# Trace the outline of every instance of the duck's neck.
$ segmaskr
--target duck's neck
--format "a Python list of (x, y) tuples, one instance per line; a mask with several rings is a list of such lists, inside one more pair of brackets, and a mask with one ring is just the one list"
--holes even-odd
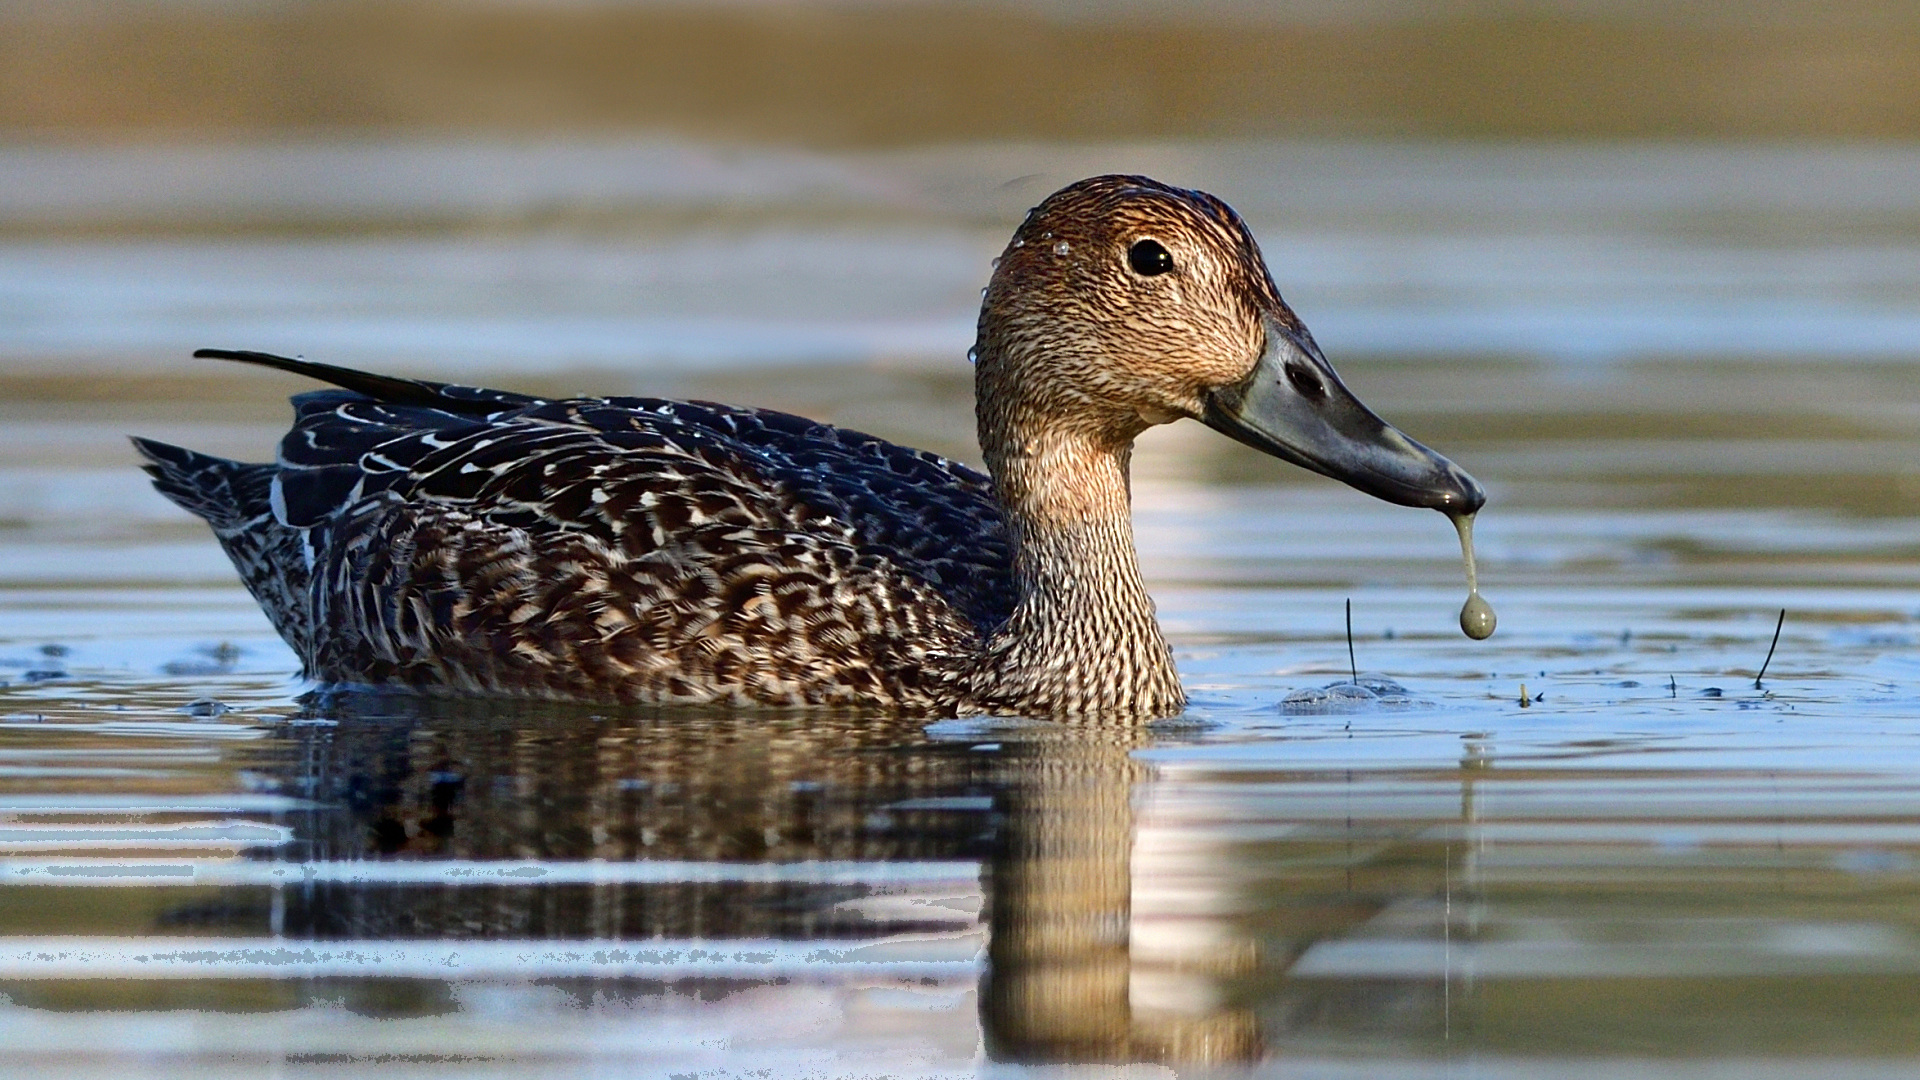
[(989, 643), (980, 696), (984, 708), (1032, 715), (1119, 714), (1152, 717), (1174, 715), (1184, 707), (1184, 695), (1140, 574), (1132, 530), (1129, 473), (1133, 431), (1085, 431), (1038, 419), (1029, 423), (983, 409), (981, 432), (983, 449), (1010, 526), (1018, 595), (1014, 612)]

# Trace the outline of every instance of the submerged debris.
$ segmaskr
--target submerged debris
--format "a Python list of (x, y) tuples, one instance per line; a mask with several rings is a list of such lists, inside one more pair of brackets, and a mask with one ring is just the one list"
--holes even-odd
[(197, 659), (169, 661), (161, 666), (162, 673), (171, 676), (202, 676), (227, 674), (231, 672), (242, 654), (242, 650), (231, 642), (223, 641), (214, 645), (198, 647), (194, 650), (206, 659)]
[(1754, 679), (1754, 690), (1763, 690), (1762, 680), (1777, 647), (1786, 614), (1786, 608), (1781, 608), (1771, 643), (1765, 659)]

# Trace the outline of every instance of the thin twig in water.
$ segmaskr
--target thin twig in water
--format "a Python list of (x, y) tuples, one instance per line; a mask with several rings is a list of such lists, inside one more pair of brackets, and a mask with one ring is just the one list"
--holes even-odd
[(1350, 662), (1350, 670), (1353, 684), (1357, 686), (1357, 662), (1355, 658), (1353, 639), (1351, 609), (1351, 598), (1346, 598), (1346, 631)]
[(1761, 680), (1775, 652), (1784, 623), (1786, 609), (1782, 608), (1780, 612), (1772, 642), (1762, 666), (1756, 676), (1754, 686), (1756, 690), (1762, 689)]

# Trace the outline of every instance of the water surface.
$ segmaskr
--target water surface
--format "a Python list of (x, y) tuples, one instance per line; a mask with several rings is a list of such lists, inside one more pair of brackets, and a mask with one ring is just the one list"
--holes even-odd
[[(642, 183), (597, 217), (530, 180), (478, 212), (452, 169), (446, 192), (377, 182), (400, 149), (318, 148), (370, 176), (229, 233), (116, 198), (113, 229), (19, 225), (0, 254), (0, 740), (0, 1071), (97, 1075), (710, 1073), (972, 1075), (1055, 1061), (1175, 1062), (1280, 1076), (1897, 1076), (1920, 1059), (1920, 478), (1917, 198), (1888, 193), (1871, 153), (1768, 150), (1769, 171), (1732, 152), (1234, 146), (1056, 151), (1011, 148), (754, 162), (711, 148), (702, 184)], [(1152, 433), (1136, 461), (1136, 520), (1144, 566), (1194, 704), (1188, 716), (1143, 731), (862, 717), (600, 710), (311, 692), (204, 530), (144, 487), (122, 433), (260, 458), (284, 422), (285, 378), (180, 361), (195, 344), (254, 345), (527, 387), (662, 392), (779, 405), (970, 456), (967, 335), (986, 262), (1019, 210), (1049, 186), (999, 186), (1032, 171), (1088, 172), (1115, 163), (1218, 189), (1248, 211), (1287, 292), (1362, 398), (1487, 481), (1493, 500), (1477, 526), (1483, 588), (1502, 619), (1491, 642), (1461, 637), (1459, 549), (1444, 517), (1385, 506), (1254, 456), (1191, 424)], [(366, 208), (432, 198), (458, 204), (428, 227)], [(16, 183), (3, 211), (21, 221), (59, 202)], [(1365, 691), (1323, 691), (1350, 678), (1343, 602)], [(1789, 613), (1763, 686), (1754, 683), (1781, 608)], [(22, 176), (60, 163), (0, 154)]]

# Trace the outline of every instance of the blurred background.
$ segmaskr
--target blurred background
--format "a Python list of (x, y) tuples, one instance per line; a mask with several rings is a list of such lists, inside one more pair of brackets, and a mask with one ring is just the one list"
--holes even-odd
[(12, 0), (6, 6), (0, 124), (15, 137), (219, 139), (389, 134), (534, 137), (643, 132), (690, 138), (840, 149), (1002, 141), (1072, 142), (1325, 137), (1480, 139), (1904, 139), (1920, 133), (1920, 12), (1897, 0), (1700, 0), (1680, 4), (1635, 0), (1140, 0), (943, 3), (938, 0), (600, 0), (398, 0), (394, 2), (267, 0)]
[[(1904, 1076), (1920, 1051), (1920, 851), (1911, 794), (1920, 784), (1920, 379), (1920, 7), (1909, 0), (1003, 0), (0, 0), (0, 1045), (0, 1075), (291, 1075), (384, 1054), (426, 1076), (486, 1062), (536, 1075), (606, 1064), (838, 1072), (884, 1058), (892, 1075), (973, 1075), (987, 1054), (1038, 1059), (1280, 1056), (1309, 1076), (1497, 1076)], [(528, 390), (706, 397), (790, 409), (975, 461), (968, 349), (989, 265), (1026, 209), (1073, 179), (1118, 170), (1213, 191), (1245, 214), (1285, 295), (1362, 399), (1487, 482), (1481, 580), (1503, 618), (1489, 643), (1458, 637), (1461, 567), (1445, 521), (1376, 503), (1183, 423), (1149, 432), (1134, 461), (1140, 555), (1200, 723), (1118, 736), (661, 717), (314, 699), (203, 526), (149, 490), (124, 434), (264, 461), (284, 428), (295, 379), (188, 357), (216, 345)], [(1358, 662), (1406, 685), (1344, 716), (1292, 709), (1289, 694), (1348, 677), (1347, 599)], [(710, 969), (606, 960), (611, 937), (742, 952)], [(1764, 690), (1753, 676), (1783, 607), (1792, 609)], [(289, 938), (312, 943), (292, 969), (262, 958)]]
[[(806, 411), (972, 455), (966, 351), (988, 263), (1022, 212), (1061, 184), (1100, 171), (1134, 171), (1216, 192), (1248, 216), (1288, 297), (1365, 397), (1423, 437), (1464, 453), (1527, 497), (1642, 500), (1650, 479), (1716, 505), (1751, 501), (1753, 436), (1797, 439), (1765, 499), (1911, 511), (1920, 488), (1872, 460), (1911, 449), (1903, 369), (1920, 344), (1920, 8), (1893, 0), (1668, 4), (1624, 0), (1119, 2), (351, 0), (0, 2), (0, 409), (11, 422), (0, 453), (34, 455), (78, 430), (60, 409), (83, 398), (184, 416), (215, 398), (223, 424), (278, 423), (284, 379), (188, 361), (195, 346), (248, 347), (545, 389), (724, 395)], [(1183, 469), (1271, 478), (1241, 450), (1177, 432)], [(259, 456), (272, 432), (234, 430), (209, 448)], [(1675, 476), (1676, 440), (1695, 458)]]

